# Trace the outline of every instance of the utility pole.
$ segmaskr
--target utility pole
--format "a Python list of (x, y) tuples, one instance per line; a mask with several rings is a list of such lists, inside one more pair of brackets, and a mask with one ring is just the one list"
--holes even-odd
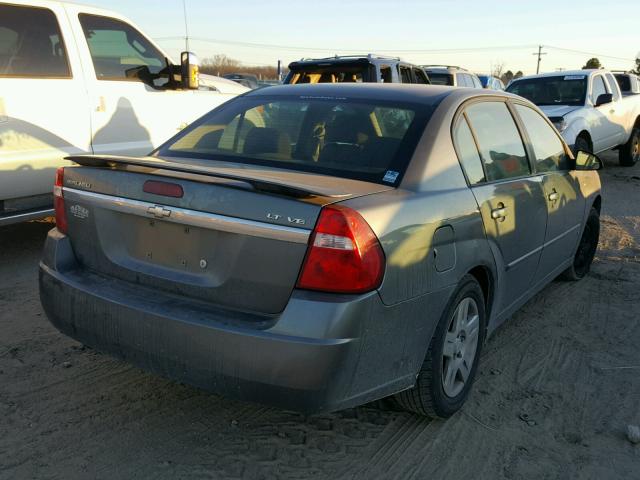
[(536, 74), (539, 74), (540, 70), (540, 66), (541, 60), (542, 55), (547, 55), (547, 53), (542, 53), (543, 45), (539, 45), (537, 54), (536, 52), (531, 55), (537, 55), (538, 58), (537, 63), (537, 67)]
[(186, 0), (183, 0), (183, 11), (184, 15), (185, 33), (185, 50), (189, 52), (189, 39), (188, 26), (187, 13)]

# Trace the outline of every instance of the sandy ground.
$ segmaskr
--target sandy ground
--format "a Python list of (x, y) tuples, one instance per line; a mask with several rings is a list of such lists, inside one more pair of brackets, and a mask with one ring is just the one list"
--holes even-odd
[(0, 229), (0, 478), (101, 478), (108, 479), (157, 478), (303, 478), (568, 479), (640, 479), (640, 445), (634, 446), (624, 437), (627, 424), (640, 424), (640, 195), (640, 166), (625, 170), (616, 166), (615, 155), (607, 155), (608, 169), (603, 172), (604, 200), (602, 243), (591, 275), (580, 283), (553, 282), (499, 330), (485, 349), (476, 386), (463, 411), (447, 421), (425, 419), (375, 405), (328, 415), (311, 417), (229, 400), (165, 380), (96, 353), (59, 334), (46, 320), (37, 297), (37, 264), (49, 223), (32, 223)]

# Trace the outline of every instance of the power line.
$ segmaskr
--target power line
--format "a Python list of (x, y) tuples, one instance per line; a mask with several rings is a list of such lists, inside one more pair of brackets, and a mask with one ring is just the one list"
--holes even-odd
[(543, 47), (550, 49), (585, 55), (590, 55), (596, 57), (606, 58), (624, 61), (628, 61), (632, 62), (636, 60), (635, 58), (630, 58), (620, 57), (602, 54), (591, 52), (564, 48), (547, 45)]

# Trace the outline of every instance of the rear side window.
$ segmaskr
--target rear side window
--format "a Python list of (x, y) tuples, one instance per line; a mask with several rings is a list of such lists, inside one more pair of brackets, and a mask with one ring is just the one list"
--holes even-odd
[(414, 75), (416, 79), (416, 83), (419, 84), (429, 84), (429, 82), (425, 73), (421, 70), (416, 68), (415, 70), (414, 68)]
[(435, 85), (439, 85), (454, 86), (454, 78), (452, 74), (444, 73), (438, 73), (428, 72), (429, 77), (431, 84)]
[(81, 14), (79, 18), (88, 44), (97, 78), (101, 80), (116, 80), (143, 81), (148, 76), (157, 76), (166, 65), (165, 58), (163, 54), (149, 42), (149, 40), (127, 23), (111, 18), (91, 15)]
[(390, 66), (384, 66), (380, 67), (380, 77), (382, 82), (385, 83), (392, 83), (393, 79), (392, 78), (392, 70)]
[(382, 183), (393, 184), (399, 181), (411, 157), (432, 110), (428, 105), (399, 104), (395, 102), (386, 102), (345, 99), (268, 96), (244, 96), (232, 100), (183, 131), (156, 152), (157, 156), (205, 159), (256, 165), (264, 165)]
[(593, 80), (592, 91), (592, 101), (594, 105), (595, 105), (599, 96), (607, 93), (603, 77), (600, 75), (596, 75)]
[(495, 181), (524, 176), (531, 173), (523, 142), (512, 116), (505, 103), (499, 102), (486, 102), (474, 104), (468, 107), (465, 112), (475, 135), (480, 152), (481, 158), (485, 166), (487, 181)]
[(49, 9), (6, 5), (0, 5), (0, 77), (51, 78), (70, 78), (71, 74), (65, 46), (57, 19), (54, 13)]
[(485, 181), (485, 176), (479, 153), (477, 148), (471, 131), (466, 119), (463, 115), (454, 131), (454, 142), (458, 156), (465, 172), (470, 185), (478, 184)]
[(531, 142), (535, 154), (536, 170), (539, 172), (549, 172), (563, 170), (569, 170), (569, 162), (562, 142), (552, 128), (537, 112), (530, 108), (522, 105), (516, 105), (515, 108), (522, 120)]
[(306, 84), (329, 83), (362, 83), (367, 81), (367, 67), (362, 65), (350, 65), (314, 66), (310, 65), (304, 68), (299, 68), (292, 72), (286, 83), (291, 84)]
[(399, 66), (399, 70), (401, 81), (401, 83), (413, 83), (411, 75), (411, 69), (407, 67)]
[(479, 79), (475, 76), (471, 76), (472, 81), (475, 88), (482, 88), (482, 85)]

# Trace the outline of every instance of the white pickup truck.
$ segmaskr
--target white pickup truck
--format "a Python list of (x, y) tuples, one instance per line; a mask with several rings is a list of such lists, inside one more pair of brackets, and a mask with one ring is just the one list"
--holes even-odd
[(180, 129), (240, 92), (211, 86), (198, 90), (197, 64), (194, 55), (184, 52), (180, 64), (174, 64), (167, 55), (127, 19), (113, 12), (66, 2), (45, 0), (0, 0), (0, 225), (46, 216), (52, 213), (51, 187), (57, 167), (65, 164), (64, 157), (78, 153), (144, 155), (171, 137)]
[(624, 97), (613, 74), (605, 70), (580, 70), (548, 73), (533, 76), (521, 77), (510, 84), (506, 91), (525, 97), (540, 107), (575, 151), (581, 150), (598, 153), (611, 149), (619, 149), (619, 163), (624, 166), (633, 166), (640, 158), (640, 95), (633, 95)]

